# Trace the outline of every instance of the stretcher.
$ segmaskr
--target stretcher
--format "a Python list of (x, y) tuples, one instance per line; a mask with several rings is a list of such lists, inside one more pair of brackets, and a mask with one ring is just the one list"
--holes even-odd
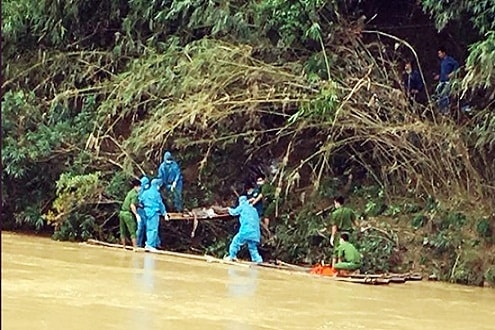
[(193, 225), (191, 233), (192, 239), (195, 235), (196, 230), (200, 221), (213, 221), (230, 220), (234, 218), (230, 214), (226, 213), (218, 213), (213, 210), (213, 208), (196, 208), (192, 210), (180, 213), (167, 213), (167, 219), (163, 218), (163, 221), (193, 221)]

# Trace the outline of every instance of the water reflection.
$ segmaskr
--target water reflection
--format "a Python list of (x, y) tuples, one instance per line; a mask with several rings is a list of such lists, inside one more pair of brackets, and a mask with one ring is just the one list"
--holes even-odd
[(240, 270), (233, 267), (228, 269), (228, 278), (227, 285), (229, 296), (238, 298), (241, 297), (250, 297), (255, 295), (257, 287), (258, 270), (249, 268)]
[(153, 317), (152, 313), (145, 305), (144, 307), (141, 300), (149, 298), (154, 293), (155, 287), (155, 259), (153, 255), (146, 253), (143, 255), (134, 254), (132, 258), (133, 266), (136, 271), (134, 277), (136, 284), (136, 289), (139, 293), (134, 298), (134, 302), (136, 307), (132, 309), (134, 324), (134, 329), (141, 329), (145, 330), (149, 329), (153, 329), (152, 323)]
[(250, 330), (254, 329), (250, 324), (246, 323), (238, 322), (234, 321), (230, 321), (226, 326), (225, 329), (228, 330)]
[(143, 277), (143, 283), (146, 287), (147, 288), (147, 292), (152, 293), (154, 292), (155, 286), (155, 259), (153, 255), (146, 253), (145, 252), (144, 257)]
[[(233, 303), (236, 304), (236, 309), (238, 309), (239, 313), (250, 313), (255, 306), (254, 297), (255, 299), (258, 283), (258, 269), (237, 269), (233, 267), (227, 270), (228, 277), (227, 284), (227, 291), (228, 297), (235, 299)], [(232, 319), (228, 321), (225, 327), (226, 330), (249, 330), (254, 329), (253, 326), (246, 321)]]
[(153, 294), (155, 287), (155, 257), (151, 254), (146, 253), (144, 254), (134, 254), (132, 259), (133, 261), (133, 267), (138, 270), (135, 274), (135, 278), (138, 284), (138, 287), (144, 292)]

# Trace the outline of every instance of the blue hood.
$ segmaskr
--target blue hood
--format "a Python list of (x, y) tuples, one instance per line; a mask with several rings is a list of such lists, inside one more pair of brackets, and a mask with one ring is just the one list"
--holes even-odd
[(161, 179), (158, 179), (156, 178), (151, 181), (151, 186), (155, 187), (159, 190), (163, 183)]
[(144, 177), (141, 177), (140, 181), (142, 186), (145, 186), (149, 184), (150, 182), (149, 178), (146, 176), (142, 176)]
[(163, 160), (165, 161), (170, 160), (168, 161), (173, 160), (172, 155), (169, 151), (166, 151), (164, 154)]

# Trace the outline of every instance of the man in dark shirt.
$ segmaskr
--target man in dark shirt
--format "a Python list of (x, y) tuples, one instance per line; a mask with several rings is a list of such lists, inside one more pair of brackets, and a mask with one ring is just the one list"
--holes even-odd
[(422, 91), (424, 87), (423, 80), (418, 70), (413, 68), (413, 64), (411, 60), (407, 59), (405, 62), (403, 81), (403, 85), (407, 96), (411, 103), (414, 101), (417, 101), (418, 94)]
[(440, 73), (435, 75), (434, 79), (440, 81), (435, 91), (435, 98), (440, 111), (442, 114), (447, 115), (449, 112), (449, 102), (451, 86), (450, 82), (459, 68), (459, 63), (452, 57), (447, 54), (445, 47), (438, 47), (438, 56), (441, 60), (440, 67)]

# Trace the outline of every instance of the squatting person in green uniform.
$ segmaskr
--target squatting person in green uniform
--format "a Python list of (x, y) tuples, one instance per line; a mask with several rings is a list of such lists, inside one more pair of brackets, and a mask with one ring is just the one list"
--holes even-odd
[(345, 200), (344, 196), (339, 196), (334, 199), (334, 203), (335, 209), (330, 216), (332, 225), (331, 232), (330, 244), (334, 247), (334, 254), (332, 262), (332, 266), (334, 266), (337, 258), (336, 252), (338, 247), (339, 241), (339, 234), (344, 231), (348, 233), (352, 234), (354, 227), (357, 227), (356, 218), (354, 211), (350, 208), (344, 206)]
[(340, 243), (337, 249), (338, 262), (334, 264), (334, 269), (340, 273), (342, 271), (353, 271), (358, 270), (361, 266), (361, 256), (357, 249), (349, 242), (349, 234), (343, 231), (340, 236)]
[(137, 247), (136, 236), (136, 220), (140, 222), (140, 217), (137, 212), (138, 202), (138, 194), (141, 188), (141, 182), (135, 178), (132, 183), (132, 189), (128, 192), (122, 205), (120, 213), (119, 213), (121, 241), (125, 250), (126, 244), (126, 237), (130, 236), (133, 246), (135, 251)]

